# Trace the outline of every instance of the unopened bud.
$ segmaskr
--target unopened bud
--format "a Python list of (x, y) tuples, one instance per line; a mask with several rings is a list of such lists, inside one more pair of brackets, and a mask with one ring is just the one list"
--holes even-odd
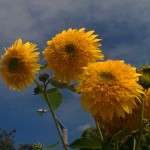
[(49, 75), (45, 73), (44, 74), (40, 74), (39, 76), (39, 80), (45, 82), (49, 79)]
[(142, 66), (138, 71), (138, 73), (142, 74), (142, 76), (140, 76), (139, 81), (141, 85), (142, 85), (144, 89), (146, 89), (150, 88), (150, 66), (144, 65), (146, 66)]

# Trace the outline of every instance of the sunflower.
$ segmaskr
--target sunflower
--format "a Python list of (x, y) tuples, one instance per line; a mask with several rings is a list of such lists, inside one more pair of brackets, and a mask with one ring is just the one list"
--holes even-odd
[(21, 91), (26, 87), (27, 87), (33, 82), (35, 78), (35, 74), (37, 74), (39, 69), (40, 69), (40, 65), (38, 64), (37, 63), (39, 59), (39, 52), (34, 52), (37, 48), (36, 49), (36, 44), (33, 44), (29, 42), (27, 42), (24, 44), (23, 44), (21, 39), (19, 39), (15, 41), (15, 42), (12, 46), (7, 48), (5, 53), (2, 55), (2, 59), (0, 63), (0, 70), (2, 77), (4, 81), (10, 88), (11, 89), (17, 89), (20, 91)]
[(97, 38), (97, 35), (93, 34), (94, 32), (93, 30), (86, 33), (84, 28), (83, 28), (79, 30), (70, 28), (69, 30), (65, 31), (65, 30), (57, 35), (47, 42), (47, 46), (43, 52), (44, 58), (48, 63), (47, 65), (47, 69), (52, 69), (54, 72), (54, 78), (63, 82), (69, 82), (72, 80), (78, 81), (78, 76), (82, 73), (83, 69), (82, 67), (88, 66), (87, 65), (87, 64), (92, 62), (96, 62), (96, 60), (100, 60), (104, 57), (99, 48), (102, 45), (99, 43), (97, 43), (101, 40)]
[(143, 88), (137, 82), (139, 79), (140, 74), (136, 73), (136, 68), (132, 67), (128, 64), (125, 64), (124, 61), (119, 61), (107, 60), (109, 61), (102, 62), (92, 63), (85, 67), (84, 70), (83, 74), (81, 76), (79, 84), (77, 88), (77, 92), (81, 92), (82, 93), (81, 98), (81, 106), (85, 108), (85, 111), (90, 110), (92, 115), (94, 116), (96, 115), (100, 115), (104, 120), (108, 118), (112, 119), (115, 112), (117, 116), (118, 117), (123, 116), (121, 117), (125, 118), (125, 112), (130, 113), (132, 112), (132, 110), (136, 105), (135, 98), (140, 101), (141, 93), (143, 93)]
[[(139, 118), (140, 114), (140, 107), (141, 103), (137, 102), (137, 107), (133, 109), (132, 114), (127, 114), (126, 112), (125, 117), (126, 118), (118, 117), (115, 115), (114, 115), (112, 120), (107, 120), (107, 124), (108, 130), (109, 135), (111, 136), (123, 129), (127, 127), (129, 127), (133, 130), (131, 131), (137, 131), (139, 128), (140, 116)], [(150, 120), (150, 87), (145, 94), (144, 99), (144, 119), (146, 119), (148, 123)], [(106, 121), (105, 123), (100, 116), (96, 115), (95, 118), (99, 123), (102, 128), (105, 128)]]

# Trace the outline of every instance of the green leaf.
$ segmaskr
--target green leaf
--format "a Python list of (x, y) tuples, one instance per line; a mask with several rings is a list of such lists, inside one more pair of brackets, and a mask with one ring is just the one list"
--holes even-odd
[(68, 146), (73, 149), (80, 148), (97, 148), (102, 149), (102, 145), (103, 143), (100, 138), (82, 138), (78, 139), (73, 142)]
[[(52, 88), (48, 90), (47, 89), (47, 94), (49, 98), (49, 104), (50, 102), (54, 110), (55, 110), (61, 105), (62, 101), (62, 93), (56, 88)], [(45, 100), (45, 98), (42, 92), (40, 95), (40, 96), (44, 98)]]
[(50, 146), (46, 147), (46, 150), (50, 150), (50, 149), (55, 147), (59, 145), (61, 143), (58, 142)]
[(50, 82), (52, 86), (53, 85), (55, 87), (60, 89), (67, 88), (68, 84), (68, 83), (61, 82), (57, 80), (53, 79), (55, 78), (50, 78), (52, 79), (49, 79), (49, 84)]
[(118, 132), (114, 135), (113, 136), (111, 140), (112, 141), (119, 141), (120, 140), (131, 133), (131, 131), (132, 131), (130, 127), (127, 127), (123, 129)]
[(119, 141), (123, 138), (130, 134), (132, 130), (131, 129), (130, 127), (127, 127), (121, 130), (115, 134), (113, 136), (109, 142), (105, 147), (105, 150), (110, 150), (111, 146), (112, 143), (118, 141)]

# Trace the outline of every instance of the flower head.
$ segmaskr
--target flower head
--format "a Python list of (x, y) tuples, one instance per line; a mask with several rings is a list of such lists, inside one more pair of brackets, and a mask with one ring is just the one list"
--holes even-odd
[(150, 66), (149, 66), (145, 65), (147, 66), (143, 66), (137, 71), (142, 74), (142, 75), (139, 80), (141, 85), (144, 86), (142, 87), (146, 89), (150, 88)]
[(15, 41), (15, 42), (11, 47), (7, 48), (5, 53), (2, 55), (2, 59), (0, 63), (0, 71), (3, 79), (6, 84), (12, 89), (17, 89), (21, 91), (32, 83), (35, 78), (35, 74), (37, 74), (39, 69), (40, 69), (40, 65), (38, 64), (37, 63), (39, 59), (39, 52), (33, 52), (37, 49), (35, 44), (29, 43), (31, 42), (25, 42), (27, 43), (23, 44), (21, 39), (19, 39)]
[(135, 99), (135, 98), (140, 101), (141, 93), (143, 93), (143, 89), (137, 82), (139, 79), (140, 74), (136, 73), (136, 68), (132, 67), (128, 64), (125, 64), (124, 61), (117, 61), (109, 60), (105, 62), (90, 63), (86, 68), (85, 66), (84, 71), (80, 78), (80, 82), (76, 90), (82, 93), (81, 98), (81, 106), (85, 108), (85, 110), (90, 110), (93, 116), (97, 115), (101, 115), (102, 119), (108, 119), (106, 118), (112, 119), (114, 114), (116, 113), (116, 114), (119, 118), (120, 116), (125, 117), (125, 112), (130, 113), (131, 113), (133, 108), (136, 106)]
[(82, 67), (88, 66), (87, 65), (87, 64), (92, 62), (96, 62), (96, 60), (100, 60), (104, 57), (99, 48), (102, 45), (98, 43), (101, 39), (95, 38), (98, 36), (94, 34), (93, 35), (94, 31), (85, 32), (85, 29), (83, 28), (79, 30), (70, 28), (69, 30), (63, 32), (58, 34), (53, 38), (47, 42), (47, 46), (43, 52), (44, 58), (48, 63), (47, 65), (47, 69), (51, 69), (54, 71), (54, 75), (55, 79), (67, 82), (69, 82), (72, 80), (78, 81), (78, 76), (82, 73), (83, 69)]
[[(108, 124), (108, 131), (110, 136), (111, 136), (123, 129), (127, 127), (129, 127), (134, 131), (138, 130), (139, 128), (140, 117), (139, 117), (141, 112), (140, 111), (140, 107), (141, 103), (137, 102), (138, 107), (134, 108), (132, 112), (132, 114), (127, 114), (126, 112), (125, 117), (126, 118), (118, 117), (115, 115), (114, 115), (112, 120), (107, 120)], [(149, 120), (150, 122), (150, 87), (146, 92), (144, 98), (144, 119), (146, 119), (148, 123)], [(102, 119), (101, 117), (97, 115), (96, 117), (95, 115), (95, 119), (100, 123), (101, 128), (104, 128), (105, 123), (106, 124)]]

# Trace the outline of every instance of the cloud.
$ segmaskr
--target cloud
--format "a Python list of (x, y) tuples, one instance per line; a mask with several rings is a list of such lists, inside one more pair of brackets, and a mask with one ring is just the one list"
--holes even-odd
[[(2, 1), (0, 7), (1, 31), (5, 31), (5, 36), (12, 37), (16, 34), (23, 36), (26, 38), (31, 36), (31, 37), (37, 39), (36, 35), (44, 35), (46, 31), (53, 32), (53, 30), (59, 30), (57, 26), (61, 28), (61, 24), (63, 27), (65, 23), (66, 24), (65, 20), (76, 20), (76, 18), (83, 19), (78, 22), (76, 22), (76, 26), (82, 24), (82, 21), (89, 22), (99, 22), (103, 24), (108, 23), (107, 25), (108, 31), (113, 28), (116, 23), (123, 25), (123, 23), (128, 23), (133, 30), (135, 26), (149, 23), (148, 17), (150, 13), (149, 8), (149, 1), (143, 0), (142, 3), (138, 0), (132, 0), (134, 1), (126, 0), (127, 1), (111, 0), (106, 1), (104, 0), (96, 0), (92, 1), (88, 0), (79, 0), (75, 1), (71, 0), (62, 0), (64, 1), (56, 0), (42, 0), (44, 1), (38, 0), (33, 0), (28, 3), (28, 2), (24, 0), (20, 1), (18, 0), (14, 0), (13, 4), (8, 1)], [(115, 32), (113, 29), (111, 32)]]
[(90, 127), (94, 125), (88, 123), (83, 125), (82, 125), (78, 127), (78, 130), (81, 131), (85, 130), (85, 129)]
[[(88, 0), (62, 0), (64, 1), (56, 0), (42, 0), (33, 0), (29, 2), (24, 0), (15, 0), (11, 3), (8, 1), (1, 0), (0, 5), (0, 18), (1, 22), (0, 27), (0, 46), (3, 54), (3, 47), (7, 47), (11, 45), (17, 38), (23, 38), (24, 41), (29, 41), (37, 43), (40, 49), (43, 50), (46, 44), (46, 41), (52, 38), (56, 34), (61, 31), (70, 27), (74, 28), (78, 28), (85, 27), (89, 30), (94, 29), (96, 34), (99, 34), (103, 40), (102, 42), (106, 57), (110, 55), (115, 55), (116, 59), (121, 52), (127, 54), (128, 60), (133, 60), (135, 61), (129, 61), (135, 64), (136, 66), (137, 62), (134, 58), (135, 52), (136, 52), (137, 57), (140, 57), (139, 61), (143, 63), (148, 59), (148, 55), (146, 55), (150, 46), (149, 41), (150, 25), (149, 27), (150, 22), (149, 18), (150, 12), (150, 0), (143, 0), (142, 2), (139, 0), (128, 0), (124, 1), (116, 0), (96, 0), (92, 1)], [(121, 59), (125, 59), (126, 54), (125, 56)]]

